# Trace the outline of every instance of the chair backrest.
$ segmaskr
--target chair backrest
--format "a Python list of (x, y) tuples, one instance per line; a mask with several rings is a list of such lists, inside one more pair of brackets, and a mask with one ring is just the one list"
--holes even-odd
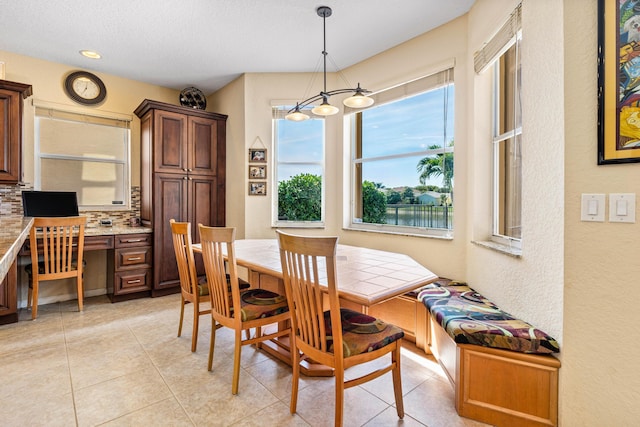
[[(334, 356), (339, 359), (343, 357), (339, 299), (336, 287), (336, 270), (335, 257), (337, 245), (337, 237), (310, 237), (296, 236), (277, 231), (279, 241), (282, 269), (286, 293), (293, 325), (292, 329), (297, 341), (320, 352), (328, 353), (327, 333), (325, 325), (323, 301), (326, 294), (328, 296), (334, 349)], [(301, 348), (307, 355), (308, 348)]]
[[(33, 226), (30, 231), (30, 240), (32, 259), (32, 263), (35, 267), (40, 264), (44, 270), (44, 274), (40, 273), (38, 268), (33, 267), (33, 274), (38, 274), (41, 280), (52, 280), (76, 276), (82, 269), (86, 217), (75, 216), (73, 217), (35, 217)], [(40, 246), (42, 249), (43, 262), (39, 263)]]
[[(211, 300), (211, 310), (219, 316), (233, 318), (233, 307), (241, 307), (237, 268), (234, 249), (235, 233), (235, 228), (229, 227), (211, 227), (198, 224), (201, 248)], [(241, 316), (235, 316), (235, 322), (241, 323)], [(232, 299), (229, 298), (229, 288), (231, 288)]]
[(198, 297), (198, 279), (195, 264), (194, 256), (192, 248), (191, 231), (191, 224), (188, 222), (177, 222), (173, 219), (170, 219), (170, 224), (175, 254), (177, 263), (182, 294), (190, 300)]

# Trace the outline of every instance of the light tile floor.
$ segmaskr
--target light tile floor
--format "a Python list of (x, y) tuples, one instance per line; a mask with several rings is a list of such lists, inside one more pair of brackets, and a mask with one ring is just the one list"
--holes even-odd
[[(242, 352), (240, 391), (235, 397), (231, 393), (231, 383), (233, 336), (225, 327), (216, 334), (214, 368), (211, 373), (206, 370), (211, 326), (210, 316), (201, 316), (197, 353), (190, 352), (192, 319), (186, 314), (182, 337), (177, 337), (180, 295), (176, 294), (159, 298), (147, 298), (111, 304), (106, 296), (87, 298), (84, 313), (77, 312), (77, 301), (72, 301), (40, 306), (37, 321), (30, 321), (30, 311), (21, 310), (19, 323), (0, 326), (0, 423), (4, 426), (287, 426), (331, 426), (333, 422), (333, 378), (301, 378), (297, 415), (289, 414), (291, 378), (290, 368), (251, 346), (244, 346)], [(390, 374), (345, 392), (345, 426), (485, 426), (481, 423), (457, 416), (454, 408), (452, 388), (435, 361), (407, 342), (403, 351), (402, 368), (405, 414), (404, 420), (397, 419)], [(353, 375), (359, 367), (354, 367), (346, 373)]]

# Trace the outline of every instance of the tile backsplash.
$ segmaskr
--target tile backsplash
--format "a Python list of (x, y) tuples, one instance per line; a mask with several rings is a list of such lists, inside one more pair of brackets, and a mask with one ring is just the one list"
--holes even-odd
[[(98, 224), (100, 220), (107, 219), (111, 219), (114, 225), (129, 225), (129, 219), (140, 216), (140, 186), (133, 186), (131, 189), (131, 209), (118, 211), (87, 211), (81, 210), (80, 214), (87, 217), (88, 225)], [(0, 215), (5, 216), (11, 215), (18, 216), (23, 216), (22, 200), (21, 191), (28, 191), (32, 190), (32, 186), (28, 184), (0, 184)]]

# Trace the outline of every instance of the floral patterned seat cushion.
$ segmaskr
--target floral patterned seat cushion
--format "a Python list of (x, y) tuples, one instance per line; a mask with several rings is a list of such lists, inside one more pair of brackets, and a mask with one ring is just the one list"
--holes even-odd
[[(404, 332), (398, 327), (371, 316), (348, 309), (342, 308), (340, 310), (342, 331), (343, 335), (343, 343), (344, 357), (354, 356), (359, 354), (376, 350), (403, 338)], [(334, 352), (333, 345), (333, 339), (332, 326), (330, 318), (330, 312), (326, 311), (324, 315), (327, 344), (330, 352)]]
[(504, 349), (526, 353), (555, 353), (560, 351), (559, 346), (555, 339), (524, 321), (516, 318), (505, 312), (464, 283), (443, 279), (422, 288), (418, 294), (418, 300), (423, 302), (433, 317), (457, 343), (472, 344)]
[(286, 297), (270, 291), (262, 289), (249, 289), (242, 292), (240, 296), (241, 304), (241, 317), (242, 321), (246, 321), (274, 316), (288, 311), (288, 305)]

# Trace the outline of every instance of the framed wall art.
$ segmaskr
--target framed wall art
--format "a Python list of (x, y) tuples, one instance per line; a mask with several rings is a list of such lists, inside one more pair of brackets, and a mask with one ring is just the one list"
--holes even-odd
[(608, 164), (640, 162), (640, 11), (635, 8), (636, 1), (616, 0), (598, 0), (598, 165)]
[(267, 161), (267, 149), (265, 148), (250, 148), (249, 151), (249, 162), (255, 162), (266, 163)]
[(249, 182), (248, 193), (250, 195), (255, 195), (266, 196), (267, 190), (266, 186), (266, 182)]
[(251, 180), (252, 179), (266, 179), (267, 177), (267, 166), (265, 165), (251, 165), (250, 163), (249, 168), (249, 174), (248, 178)]

